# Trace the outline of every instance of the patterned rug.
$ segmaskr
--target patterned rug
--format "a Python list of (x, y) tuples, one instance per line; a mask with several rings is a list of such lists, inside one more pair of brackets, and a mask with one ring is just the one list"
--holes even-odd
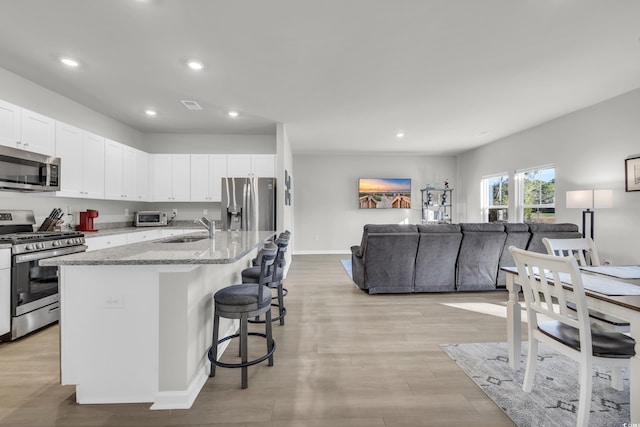
[[(520, 427), (554, 427), (575, 426), (577, 418), (576, 413), (579, 396), (578, 373), (578, 364), (566, 357), (550, 350), (545, 345), (540, 344), (534, 387), (531, 393), (524, 393), (521, 388), (526, 366), (527, 342), (522, 345), (522, 357), (520, 370), (513, 372), (508, 365), (508, 353), (506, 343), (456, 344), (444, 344), (440, 346), (484, 392)], [(593, 369), (593, 390), (589, 426), (605, 427), (621, 427), (630, 421), (628, 369), (623, 370), (624, 391), (617, 391), (610, 387), (610, 372), (608, 368), (598, 366)]]

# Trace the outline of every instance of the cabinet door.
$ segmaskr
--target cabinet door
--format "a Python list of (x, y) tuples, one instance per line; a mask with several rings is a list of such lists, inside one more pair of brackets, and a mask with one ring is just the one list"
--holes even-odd
[(21, 143), (23, 149), (51, 156), (55, 155), (55, 121), (48, 117), (23, 108), (21, 116)]
[(4, 101), (0, 100), (0, 145), (3, 145), (16, 148), (20, 138), (21, 107), (17, 106)]
[(83, 134), (83, 149), (82, 162), (83, 170), (82, 187), (83, 197), (95, 199), (104, 199), (104, 193), (105, 174), (104, 151), (104, 138), (100, 136), (85, 131)]
[(209, 192), (211, 201), (220, 202), (221, 200), (221, 186), (222, 178), (227, 176), (227, 155), (209, 155)]
[(247, 177), (252, 175), (251, 155), (227, 155), (227, 177)]
[(172, 157), (172, 196), (174, 201), (190, 201), (190, 155), (186, 154), (174, 154)]
[(123, 145), (117, 142), (107, 139), (105, 141), (104, 155), (105, 165), (105, 183), (104, 185), (105, 190), (104, 198), (110, 200), (123, 200)]
[(148, 174), (149, 172), (149, 154), (140, 150), (135, 150), (136, 165), (135, 166), (136, 176), (135, 180), (136, 186), (136, 191), (135, 200), (140, 201), (147, 201), (149, 196), (149, 184), (148, 186), (149, 178)]
[(65, 197), (82, 197), (83, 154), (83, 131), (75, 127), (60, 122), (56, 122), (56, 157), (61, 158), (60, 189), (55, 195)]
[(137, 150), (129, 146), (123, 145), (122, 156), (123, 171), (122, 178), (122, 192), (125, 200), (131, 201), (136, 200), (137, 192), (137, 186), (136, 181), (137, 177), (136, 166), (137, 162), (136, 155)]
[(190, 155), (191, 166), (190, 175), (190, 185), (191, 187), (190, 200), (200, 202), (210, 200), (209, 175), (210, 170), (209, 165), (209, 156), (206, 154)]
[(172, 200), (172, 157), (168, 154), (150, 154), (151, 162), (151, 173), (152, 201), (167, 201)]
[(276, 161), (276, 156), (271, 154), (265, 155), (252, 155), (252, 172), (254, 176), (259, 177), (275, 177), (276, 169), (275, 165)]

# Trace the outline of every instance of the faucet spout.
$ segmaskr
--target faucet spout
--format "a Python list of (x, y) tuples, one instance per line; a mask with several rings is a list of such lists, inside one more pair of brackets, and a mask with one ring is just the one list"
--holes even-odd
[(210, 220), (206, 217), (202, 217), (200, 218), (196, 218), (193, 223), (197, 223), (201, 225), (206, 229), (209, 231), (209, 238), (214, 240), (215, 236), (215, 222), (214, 220)]

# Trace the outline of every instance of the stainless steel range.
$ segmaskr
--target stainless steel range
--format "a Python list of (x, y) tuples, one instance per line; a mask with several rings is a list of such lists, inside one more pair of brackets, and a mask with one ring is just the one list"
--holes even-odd
[[(0, 210), (0, 340), (4, 341), (13, 340), (59, 320), (58, 268), (54, 266), (39, 266), (39, 260), (86, 251), (84, 235), (76, 231), (32, 231), (35, 220), (33, 210), (16, 210), (10, 211)], [(10, 274), (1, 268), (9, 265)]]

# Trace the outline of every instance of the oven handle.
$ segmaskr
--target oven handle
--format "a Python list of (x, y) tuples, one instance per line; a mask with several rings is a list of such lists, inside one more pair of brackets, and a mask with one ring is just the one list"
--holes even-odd
[(14, 260), (16, 264), (38, 260), (82, 252), (86, 251), (88, 247), (85, 245), (79, 245), (77, 246), (69, 247), (50, 250), (26, 254), (16, 255), (14, 256)]

